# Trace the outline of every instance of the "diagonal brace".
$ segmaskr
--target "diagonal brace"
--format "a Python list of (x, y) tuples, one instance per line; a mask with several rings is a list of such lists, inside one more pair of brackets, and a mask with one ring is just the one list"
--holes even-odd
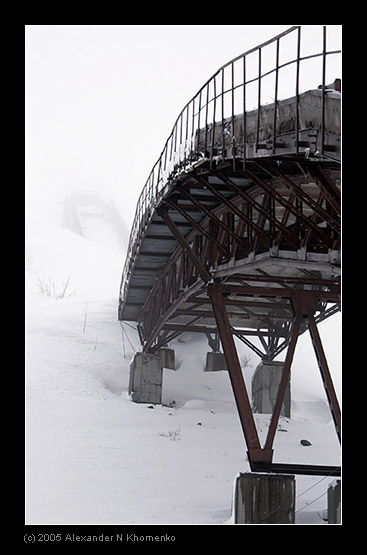
[(229, 373), (230, 378), (241, 423), (247, 446), (250, 463), (259, 458), (264, 461), (271, 463), (273, 453), (272, 449), (261, 449), (260, 441), (258, 435), (245, 383), (243, 377), (239, 360), (226, 308), (223, 297), (222, 285), (218, 283), (209, 283), (207, 287), (207, 291), (211, 301)]
[(157, 211), (162, 218), (183, 249), (187, 254), (193, 264), (197, 269), (204, 282), (207, 282), (211, 280), (211, 275), (201, 262), (196, 256), (190, 246), (177, 227), (164, 208), (161, 208)]
[(302, 322), (302, 315), (297, 314), (292, 326), (291, 336), (287, 352), (282, 375), (272, 416), (265, 443), (264, 448), (270, 449), (272, 448), (282, 406), (287, 385), (294, 354)]
[(341, 442), (341, 412), (336, 393), (322, 344), (313, 313), (308, 316), (309, 324), (309, 330), (320, 371), (324, 387), (329, 404), (339, 442)]

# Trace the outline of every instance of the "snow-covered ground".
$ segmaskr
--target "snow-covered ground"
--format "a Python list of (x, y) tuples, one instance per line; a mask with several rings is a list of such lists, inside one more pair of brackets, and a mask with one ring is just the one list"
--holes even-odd
[[(97, 231), (88, 240), (60, 227), (38, 225), (28, 232), (26, 332), (26, 524), (231, 524), (233, 482), (237, 473), (249, 471), (244, 441), (227, 372), (202, 372), (208, 347), (205, 336), (184, 334), (169, 345), (175, 349), (177, 370), (164, 369), (163, 406), (133, 404), (128, 395), (129, 364), (140, 343), (132, 322), (122, 328), (117, 320), (117, 303), (120, 278), (125, 256), (116, 246), (99, 240)], [(292, 418), (281, 418), (275, 442), (275, 461), (340, 465), (338, 443), (309, 338), (306, 334), (299, 340), (292, 375)], [(296, 524), (323, 524), (327, 505), (327, 488), (333, 477), (298, 476), (296, 486)], [(340, 395), (340, 316), (336, 315), (319, 326)], [(259, 359), (240, 343), (239, 349), (245, 380), (250, 390), (251, 377)], [(65, 298), (59, 299), (41, 294), (39, 284), (49, 285), (59, 293), (69, 277)], [(260, 437), (265, 437), (270, 416), (255, 415)], [(306, 447), (300, 444), (300, 439), (308, 439), (312, 444)]]

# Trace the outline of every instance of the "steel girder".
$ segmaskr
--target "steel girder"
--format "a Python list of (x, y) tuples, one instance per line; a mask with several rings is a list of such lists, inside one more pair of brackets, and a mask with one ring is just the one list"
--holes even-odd
[[(289, 343), (292, 312), (289, 300), (293, 289), (310, 289), (320, 291), (316, 321), (322, 321), (340, 308), (340, 217), (336, 209), (338, 166), (330, 163), (318, 170), (313, 162), (290, 160), (285, 163), (277, 161), (263, 163), (255, 162), (247, 172), (205, 169), (184, 176), (176, 185), (174, 190), (157, 209), (157, 222), (164, 224), (177, 243), (177, 247), (160, 272), (145, 302), (138, 319), (144, 350), (150, 350), (160, 346), (182, 331), (215, 332), (216, 324), (206, 291), (206, 284), (213, 279), (227, 282), (226, 301), (232, 323), (232, 332), (243, 340), (263, 358), (272, 359), (285, 349)], [(257, 336), (262, 344), (257, 346), (248, 339)], [(335, 184), (335, 192), (330, 185), (325, 191), (325, 184), (329, 181)], [(304, 332), (308, 325), (303, 323), (300, 332)], [(319, 176), (311, 182), (310, 174)], [(190, 224), (189, 228), (182, 228), (183, 223)], [(322, 183), (318, 177), (325, 173)]]
[[(182, 178), (173, 191), (157, 208), (157, 215), (177, 242), (177, 247), (162, 269), (140, 313), (139, 329), (144, 351), (153, 351), (186, 331), (219, 335), (227, 364), (252, 470), (325, 474), (331, 470), (325, 467), (310, 467), (273, 463), (273, 444), (286, 386), (299, 334), (309, 330), (338, 438), (341, 433), (340, 409), (316, 324), (340, 310), (340, 219), (338, 187), (339, 167), (331, 162), (319, 168), (315, 161), (295, 160), (247, 163), (248, 171), (221, 168), (220, 171), (204, 168)], [(234, 337), (239, 338), (264, 359), (271, 360), (286, 349), (283, 374), (265, 444), (261, 447), (238, 357)], [(190, 223), (190, 228), (183, 228), (182, 222)], [(336, 466), (331, 472), (337, 476), (339, 470)]]

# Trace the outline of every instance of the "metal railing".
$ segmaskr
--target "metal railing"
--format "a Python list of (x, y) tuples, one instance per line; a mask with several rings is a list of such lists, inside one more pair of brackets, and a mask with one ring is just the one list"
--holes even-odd
[[(326, 26), (306, 26), (306, 34), (312, 32), (307, 41), (303, 41), (304, 28), (293, 26), (284, 32), (235, 58), (221, 67), (217, 71), (185, 106), (177, 118), (160, 156), (154, 165), (139, 197), (129, 240), (128, 250), (121, 283), (121, 294), (125, 288), (133, 261), (139, 246), (140, 239), (157, 205), (175, 178), (192, 167), (201, 160), (208, 160), (211, 166), (214, 161), (223, 159), (242, 160), (243, 168), (246, 168), (247, 119), (250, 109), (256, 113), (255, 136), (255, 153), (259, 147), (261, 108), (270, 103), (274, 104), (271, 148), (275, 153), (276, 139), (279, 135), (277, 105), (281, 99), (295, 97), (295, 119), (296, 153), (299, 149), (300, 120), (299, 115), (299, 97), (302, 92), (312, 89), (321, 89), (322, 105), (321, 134), (324, 138), (325, 120), (325, 102), (327, 83), (338, 77), (340, 70), (340, 60), (329, 65), (331, 58), (341, 54), (341, 49), (333, 48), (332, 42), (341, 41), (339, 32), (328, 45)], [(242, 129), (241, 138), (235, 131), (235, 124), (240, 116)], [(321, 156), (324, 142), (322, 138)]]

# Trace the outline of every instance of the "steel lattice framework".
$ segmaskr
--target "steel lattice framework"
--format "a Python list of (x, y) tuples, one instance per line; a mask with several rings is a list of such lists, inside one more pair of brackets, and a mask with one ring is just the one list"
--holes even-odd
[[(341, 242), (340, 161), (340, 82), (336, 79), (332, 88), (326, 85), (326, 66), (328, 58), (341, 52), (327, 49), (327, 28), (322, 28), (322, 51), (302, 57), (301, 27), (297, 26), (224, 65), (183, 109), (139, 199), (122, 280), (118, 319), (137, 321), (143, 351), (153, 352), (185, 331), (206, 333), (210, 345), (217, 351), (220, 340), (224, 352), (253, 471), (268, 471), (308, 473), (338, 473), (336, 468), (276, 464), (272, 462), (274, 438), (297, 340), (300, 334), (309, 331), (339, 439), (341, 427), (340, 409), (316, 324), (340, 310), (340, 248)], [(265, 360), (272, 360), (286, 349), (283, 375), (267, 438), (263, 448), (260, 444), (233, 337), (238, 338)], [(303, 63), (315, 60), (321, 61), (320, 88), (305, 92), (299, 91)], [(294, 69), (294, 95), (281, 101), (278, 97), (282, 71), (290, 67)], [(285, 62), (281, 62), (282, 41), (294, 37), (295, 56)], [(274, 103), (262, 105), (264, 79), (273, 77)], [(257, 89), (257, 109), (248, 111), (248, 89), (253, 84)], [(262, 63), (267, 48), (273, 48), (275, 65), (265, 72)], [(256, 77), (248, 78), (248, 59), (256, 54), (258, 71)]]

